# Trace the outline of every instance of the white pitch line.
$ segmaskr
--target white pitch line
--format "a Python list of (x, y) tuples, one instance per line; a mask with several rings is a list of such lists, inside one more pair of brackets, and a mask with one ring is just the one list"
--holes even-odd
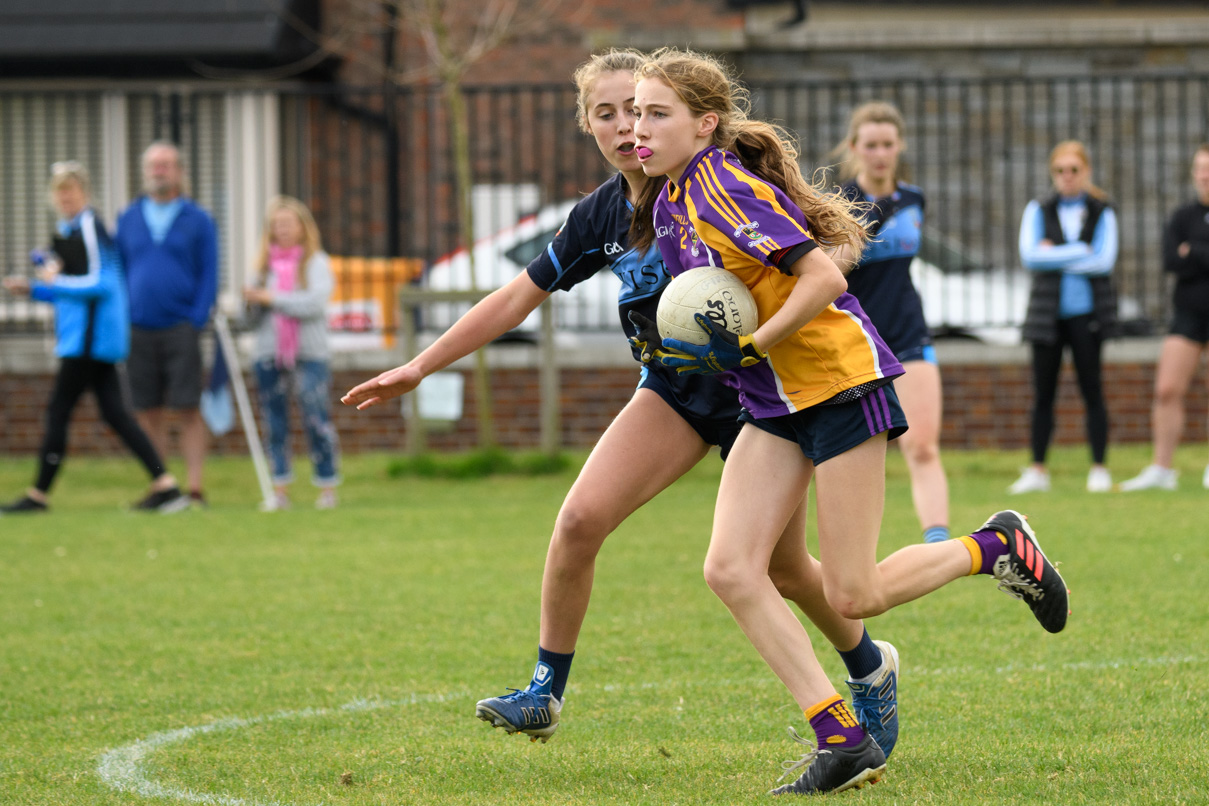
[(157, 733), (105, 753), (100, 758), (97, 773), (105, 784), (116, 790), (134, 793), (147, 798), (162, 798), (219, 806), (291, 806), (273, 801), (258, 801), (167, 786), (148, 778), (142, 767), (153, 753), (167, 746), (183, 742), (200, 735), (244, 728), (259, 724), (292, 719), (311, 718), (444, 701), (467, 696), (466, 691), (445, 694), (417, 695), (397, 700), (373, 700), (359, 699), (335, 708), (310, 708), (282, 711), (266, 715), (246, 718), (225, 718), (206, 724)]
[[(256, 717), (223, 719), (201, 725), (157, 733), (105, 753), (101, 757), (96, 771), (104, 783), (114, 789), (134, 793), (144, 797), (172, 799), (215, 806), (293, 806), (273, 801), (258, 801), (167, 786), (149, 779), (141, 767), (155, 751), (201, 735), (290, 719), (311, 718), (445, 701), (468, 696), (467, 691), (444, 694), (417, 695), (397, 700), (374, 700), (358, 699), (337, 708), (307, 708), (283, 711)], [(1002, 675), (1025, 672), (1070, 671), (1092, 671), (1178, 665), (1203, 664), (1207, 659), (1195, 656), (1157, 656), (1140, 658), (1048, 664), (1040, 663), (991, 667), (949, 667), (908, 669), (908, 676), (938, 676), (986, 674)], [(603, 684), (583, 687), (587, 690), (615, 692), (639, 689), (715, 687), (735, 685), (730, 681), (681, 681), (646, 682), (636, 685)], [(772, 678), (759, 677), (743, 680), (743, 686), (780, 684)]]

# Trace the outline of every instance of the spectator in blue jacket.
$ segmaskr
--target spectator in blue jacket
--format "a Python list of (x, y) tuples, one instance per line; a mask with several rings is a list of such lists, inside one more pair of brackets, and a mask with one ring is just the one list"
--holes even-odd
[(1032, 344), (1034, 401), (1031, 428), (1032, 462), (1009, 488), (1011, 494), (1049, 491), (1050, 480), (1045, 461), (1054, 426), (1054, 410), (1064, 352), (1069, 348), (1086, 410), (1086, 430), (1093, 460), (1085, 485), (1088, 492), (1109, 492), (1113, 484), (1105, 460), (1110, 425), (1102, 385), (1102, 344), (1116, 333), (1116, 302), (1111, 276), (1118, 255), (1118, 229), (1116, 215), (1105, 191), (1093, 184), (1090, 158), (1083, 143), (1071, 140), (1056, 145), (1048, 161), (1054, 191), (1045, 198), (1029, 202), (1023, 214), (1019, 237), (1020, 260), (1033, 276), (1022, 338)]
[(35, 300), (52, 303), (55, 309), (56, 355), (61, 359), (46, 419), (46, 431), (39, 455), (39, 468), (35, 484), (20, 498), (0, 508), (3, 513), (36, 513), (48, 510), (48, 494), (66, 453), (68, 428), (73, 411), (84, 392), (93, 389), (102, 418), (140, 460), (152, 480), (150, 492), (134, 508), (149, 511), (173, 512), (189, 505), (172, 476), (167, 473), (159, 454), (126, 407), (118, 365), (127, 357), (129, 346), (128, 304), (119, 255), (93, 209), (89, 205), (89, 178), (83, 166), (73, 161), (54, 164), (50, 184), (51, 199), (59, 217), (50, 252), (34, 252), (35, 263), (40, 265), (37, 280), (31, 285), (26, 277), (6, 277), (3, 284), (11, 293), (28, 294)]
[(199, 407), (202, 385), (201, 333), (207, 323), (216, 298), (218, 281), (216, 228), (209, 214), (185, 195), (185, 176), (178, 148), (169, 142), (154, 142), (144, 151), (142, 162), (145, 194), (134, 201), (118, 218), (116, 241), (125, 263), (129, 291), (132, 333), (128, 366), (134, 405), (140, 422), (162, 454), (166, 454), (168, 425), (165, 409), (175, 410), (182, 419), (180, 444), (186, 467), (190, 498), (196, 505), (203, 506), (202, 475), (208, 437)]

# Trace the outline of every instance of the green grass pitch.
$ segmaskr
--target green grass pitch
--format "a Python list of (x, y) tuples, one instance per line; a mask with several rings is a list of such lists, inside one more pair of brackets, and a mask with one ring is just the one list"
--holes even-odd
[[(215, 459), (208, 464), (210, 511), (141, 517), (123, 510), (143, 485), (134, 461), (71, 459), (61, 475), (50, 516), (0, 518), (0, 804), (280, 804), (699, 804), (760, 802), (796, 749), (784, 732), (790, 723), (806, 734), (802, 716), (700, 578), (720, 463), (713, 457), (633, 517), (605, 545), (558, 735), (544, 746), (490, 728), (474, 718), (474, 701), (526, 683), (535, 657), (541, 571), (552, 520), (579, 464), (559, 475), (459, 480), (387, 477), (388, 456), (349, 457), (339, 510), (259, 514), (256, 483), (247, 460)], [(1024, 460), (1023, 453), (947, 453), (955, 529), (969, 529), (1007, 505), (1025, 511), (1073, 590), (1070, 626), (1058, 637), (1043, 633), (1024, 605), (999, 593), (987, 578), (966, 579), (869, 622), (872, 635), (895, 642), (901, 654), (901, 739), (881, 784), (832, 799), (865, 804), (1133, 804), (1209, 802), (1209, 539), (1209, 493), (1199, 486), (1203, 445), (1179, 453), (1184, 488), (1174, 493), (1087, 495), (1085, 450), (1056, 450), (1053, 493), (1009, 498), (1003, 493)], [(882, 556), (919, 538), (901, 458), (891, 451)], [(33, 459), (0, 458), (0, 495), (15, 495), (29, 482)], [(1146, 449), (1115, 449), (1109, 459), (1119, 480), (1146, 464)], [(819, 649), (825, 666), (841, 686), (843, 668), (833, 650)]]

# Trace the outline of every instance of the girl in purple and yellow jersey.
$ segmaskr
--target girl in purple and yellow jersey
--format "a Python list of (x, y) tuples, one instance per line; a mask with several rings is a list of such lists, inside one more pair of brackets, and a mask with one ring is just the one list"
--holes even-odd
[[(537, 661), (528, 687), (478, 701), (475, 715), (494, 726), (546, 742), (559, 726), (571, 667), (593, 587), (596, 556), (609, 534), (636, 510), (697, 464), (715, 444), (724, 458), (739, 431), (737, 394), (714, 377), (678, 373), (657, 363), (641, 366), (635, 393), (596, 444), (562, 506), (554, 526), (543, 575)], [(657, 249), (649, 242), (639, 251), (626, 242), (635, 199), (649, 181), (634, 152), (634, 72), (646, 56), (624, 49), (593, 56), (576, 71), (579, 121), (616, 173), (576, 205), (550, 244), (517, 278), (485, 297), (417, 357), (350, 390), (342, 401), (363, 409), (414, 390), (423, 379), (515, 327), (556, 291), (570, 289), (601, 271), (612, 271), (622, 281), (617, 308), (622, 325), (635, 341), (635, 360), (643, 354), (643, 339), (669, 277)], [(825, 600), (818, 563), (805, 551), (805, 504), (788, 521), (766, 568), (781, 595), (797, 604), (836, 648), (845, 663), (859, 718), (889, 753), (898, 734), (896, 649), (885, 641), (873, 641), (860, 621), (843, 618)], [(512, 635), (488, 632), (484, 639), (496, 645)]]
[(723, 66), (709, 56), (668, 49), (655, 53), (636, 73), (637, 150), (645, 173), (668, 181), (646, 183), (636, 206), (630, 241), (637, 249), (656, 241), (671, 275), (706, 265), (721, 265), (741, 277), (757, 301), (760, 324), (753, 334), (736, 337), (701, 315), (696, 319), (710, 341), (701, 346), (668, 339), (648, 350), (652, 358), (683, 373), (717, 374), (739, 389), (743, 424), (723, 471), (705, 569), (706, 580), (804, 712), (819, 742), (793, 769), (804, 769), (797, 780), (773, 792), (808, 794), (842, 790), (878, 780), (885, 770), (885, 755), (854, 718), (818, 663), (805, 630), (778, 594), (768, 575), (768, 561), (780, 534), (815, 478), (821, 566), (826, 599), (840, 614), (853, 618), (874, 616), (968, 574), (994, 574), (1002, 588), (1025, 600), (1046, 630), (1059, 632), (1068, 614), (1066, 585), (1040, 550), (1025, 519), (1013, 511), (997, 512), (977, 531), (959, 540), (910, 546), (877, 563), (877, 543), (883, 507), (886, 444), (906, 426), (890, 380), (902, 370), (846, 287), (845, 276), (826, 253), (847, 244), (859, 251), (866, 237), (851, 200), (821, 193), (802, 178), (795, 149), (778, 128), (746, 118), (746, 98)]
[[(761, 322), (767, 322), (785, 303), (798, 282), (794, 274), (769, 270), (770, 265), (790, 267), (802, 259), (818, 264), (820, 273), (834, 266), (827, 257), (809, 255), (817, 246), (804, 213), (779, 188), (748, 173), (737, 158), (714, 145), (698, 152), (683, 169), (684, 182), (670, 184), (655, 206), (654, 219), (658, 243), (672, 275), (700, 266), (721, 266), (735, 273), (752, 290)], [(902, 372), (902, 367), (878, 335), (855, 298), (842, 291), (843, 276), (827, 270), (832, 286), (839, 292), (799, 328), (779, 341), (769, 341), (768, 361), (753, 361), (738, 385), (741, 402), (753, 418), (778, 417), (807, 409), (849, 391), (852, 400), (862, 396), (848, 390), (874, 391)], [(864, 240), (858, 222), (848, 218), (851, 238)], [(892, 427), (893, 437), (905, 430), (905, 421)]]

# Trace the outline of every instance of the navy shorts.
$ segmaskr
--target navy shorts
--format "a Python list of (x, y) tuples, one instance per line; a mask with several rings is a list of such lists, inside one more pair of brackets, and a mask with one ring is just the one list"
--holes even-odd
[(1170, 334), (1182, 336), (1202, 345), (1209, 343), (1209, 314), (1184, 311), (1177, 308), (1174, 313), (1170, 329)]
[(719, 446), (723, 460), (728, 455), (741, 427), (739, 417), (741, 410), (736, 391), (710, 376), (698, 374), (677, 375), (674, 370), (648, 365), (643, 367), (638, 388), (651, 390), (660, 396), (707, 444)]
[(817, 405), (791, 414), (768, 418), (756, 418), (744, 409), (740, 419), (766, 432), (798, 444), (804, 455), (816, 465), (850, 450), (880, 433), (888, 432), (888, 439), (895, 439), (907, 430), (907, 422), (892, 384), (887, 384), (854, 401), (832, 405)]

